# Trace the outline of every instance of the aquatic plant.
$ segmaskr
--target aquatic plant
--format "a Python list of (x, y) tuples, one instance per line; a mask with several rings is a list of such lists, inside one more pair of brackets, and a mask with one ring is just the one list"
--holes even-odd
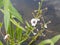
[[(43, 0), (41, 0), (41, 2), (38, 3), (39, 4), (39, 6), (37, 10), (34, 10), (34, 12), (31, 13), (33, 14), (33, 18), (31, 20), (30, 23), (27, 20), (25, 22), (26, 25), (25, 25), (25, 27), (20, 24), (24, 24), (24, 21), (20, 13), (15, 8), (12, 4), (10, 0), (0, 0), (0, 10), (4, 14), (4, 27), (5, 27), (6, 34), (5, 35), (1, 31), (2, 24), (0, 24), (0, 31), (3, 36), (3, 38), (6, 41), (6, 45), (21, 45), (25, 41), (29, 39), (31, 39), (31, 40), (28, 45), (31, 45), (34, 41), (36, 41), (36, 40), (38, 36), (41, 36), (44, 35), (43, 32), (46, 30), (46, 28), (49, 28), (47, 26), (48, 24), (51, 23), (51, 21), (46, 22), (44, 19), (44, 17), (43, 17), (42, 13), (43, 13), (44, 10), (47, 10), (47, 8), (42, 9), (42, 3), (43, 3)], [(53, 43), (51, 45), (54, 44), (60, 38), (60, 35), (57, 36), (56, 37), (52, 38), (51, 40), (49, 39), (49, 40), (45, 40), (40, 43), (39, 43), (39, 45), (41, 44), (41, 45), (44, 45), (45, 44), (45, 41), (48, 41), (48, 43), (50, 43), (49, 40), (51, 41), (52, 39)], [(36, 26), (37, 26), (38, 23), (39, 21), (40, 29), (38, 29)], [(0, 45), (3, 45), (2, 42), (0, 41)], [(34, 30), (37, 30), (37, 33), (34, 32)], [(33, 36), (30, 36), (31, 33), (33, 34)], [(54, 39), (59, 38), (57, 40)], [(16, 20), (16, 19), (18, 19)], [(42, 20), (42, 21), (41, 20)]]

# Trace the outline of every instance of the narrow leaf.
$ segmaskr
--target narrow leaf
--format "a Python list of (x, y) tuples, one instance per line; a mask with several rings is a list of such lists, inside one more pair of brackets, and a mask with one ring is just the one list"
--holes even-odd
[(20, 28), (16, 27), (16, 39), (20, 42), (22, 38), (22, 30)]
[(26, 31), (25, 28), (24, 28), (17, 23), (14, 19), (10, 19), (11, 22), (19, 28), (24, 31)]
[(7, 32), (9, 35), (10, 33), (11, 38), (14, 39), (14, 34), (15, 30), (13, 29), (15, 29), (13, 24), (10, 22), (9, 26), (8, 30), (9, 29)]
[(10, 19), (10, 14), (8, 10), (10, 1), (8, 0), (4, 0), (4, 21), (6, 32), (7, 32)]
[(21, 14), (13, 7), (11, 3), (10, 4), (9, 10), (11, 14), (21, 22), (23, 23), (23, 20)]

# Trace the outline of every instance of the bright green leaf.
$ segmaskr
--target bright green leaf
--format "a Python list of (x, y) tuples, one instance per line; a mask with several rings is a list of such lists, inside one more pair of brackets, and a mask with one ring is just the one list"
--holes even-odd
[(2, 27), (2, 23), (0, 23), (0, 29)]
[(0, 9), (3, 5), (3, 0), (0, 0)]
[(45, 40), (39, 43), (39, 45), (43, 45), (47, 44), (54, 45), (54, 44), (50, 39), (46, 39), (48, 40)]
[(10, 18), (10, 14), (8, 10), (10, 1), (8, 0), (4, 0), (4, 21), (6, 32), (7, 32), (9, 24)]
[(10, 19), (11, 22), (19, 28), (24, 31), (26, 31), (23, 27), (18, 24), (14, 19)]
[(20, 28), (16, 27), (16, 34), (15, 32), (16, 36), (16, 39), (19, 41), (23, 40), (22, 39), (22, 30)]
[(23, 20), (21, 14), (19, 13), (18, 12), (12, 5), (10, 2), (10, 5), (9, 10), (11, 14), (21, 22), (23, 23)]
[(55, 36), (51, 39), (47, 39), (42, 41), (42, 42), (39, 43), (39, 45), (43, 45), (48, 44), (53, 45), (60, 39), (60, 35), (56, 35), (58, 36)]
[(0, 40), (0, 45), (4, 45), (3, 44)]
[(52, 43), (56, 43), (60, 38), (60, 35), (56, 35), (58, 36), (54, 36), (51, 40), (54, 42)]
[(14, 26), (10, 21), (9, 28), (7, 29), (10, 29), (6, 32), (9, 34), (10, 34), (11, 38), (14, 39), (14, 34), (15, 30)]

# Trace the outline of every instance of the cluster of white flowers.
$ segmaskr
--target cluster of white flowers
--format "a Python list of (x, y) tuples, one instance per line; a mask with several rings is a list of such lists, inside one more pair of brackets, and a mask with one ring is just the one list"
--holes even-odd
[[(34, 18), (32, 19), (31, 20), (31, 24), (32, 26), (36, 26), (38, 21), (40, 21), (40, 19)], [(34, 32), (33, 35), (34, 35), (38, 34)]]
[(34, 35), (38, 34), (34, 32), (33, 35)]
[[(31, 25), (35, 27), (36, 26), (38, 21), (40, 21), (40, 19), (36, 18), (32, 18), (31, 21)], [(49, 28), (47, 26), (50, 22), (51, 24), (51, 21), (48, 21), (45, 25), (44, 23), (44, 28)], [(33, 35), (34, 35), (38, 34), (34, 32)], [(38, 29), (37, 30), (38, 32)]]

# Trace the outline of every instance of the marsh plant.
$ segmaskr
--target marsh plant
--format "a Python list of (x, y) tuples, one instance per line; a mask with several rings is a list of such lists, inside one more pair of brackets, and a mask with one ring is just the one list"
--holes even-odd
[[(10, 0), (0, 0), (0, 10), (4, 14), (4, 27), (5, 27), (5, 31), (6, 31), (5, 35), (1, 32), (2, 23), (0, 23), (0, 31), (3, 36), (3, 38), (6, 41), (6, 45), (22, 45), (22, 43), (24, 43), (24, 41), (28, 40), (28, 39), (32, 39), (29, 41), (28, 45), (31, 45), (34, 41), (36, 41), (39, 35), (41, 37), (41, 36), (45, 36), (43, 32), (48, 28), (47, 25), (52, 22), (50, 21), (46, 22), (43, 15), (43, 11), (47, 11), (47, 8), (42, 9), (42, 3), (43, 3), (43, 0), (41, 0), (41, 2), (38, 2), (38, 4), (39, 6), (37, 10), (35, 10), (32, 12), (33, 18), (30, 20), (30, 24), (29, 21), (26, 20), (25, 23), (20, 13), (18, 13), (18, 11), (15, 9), (15, 7), (13, 7), (12, 3), (10, 2)], [(47, 39), (47, 40), (45, 40), (36, 45), (44, 45), (47, 44), (47, 43), (51, 45), (54, 45), (59, 39), (60, 38), (60, 35), (58, 35), (52, 38), (52, 39)], [(3, 45), (3, 43), (0, 41), (0, 45)], [(37, 28), (38, 25), (39, 25), (40, 29)], [(37, 31), (37, 33), (33, 31), (36, 30)], [(24, 26), (22, 26), (23, 24), (26, 24)], [(30, 36), (32, 34), (33, 36)], [(22, 24), (22, 25), (21, 25)]]

